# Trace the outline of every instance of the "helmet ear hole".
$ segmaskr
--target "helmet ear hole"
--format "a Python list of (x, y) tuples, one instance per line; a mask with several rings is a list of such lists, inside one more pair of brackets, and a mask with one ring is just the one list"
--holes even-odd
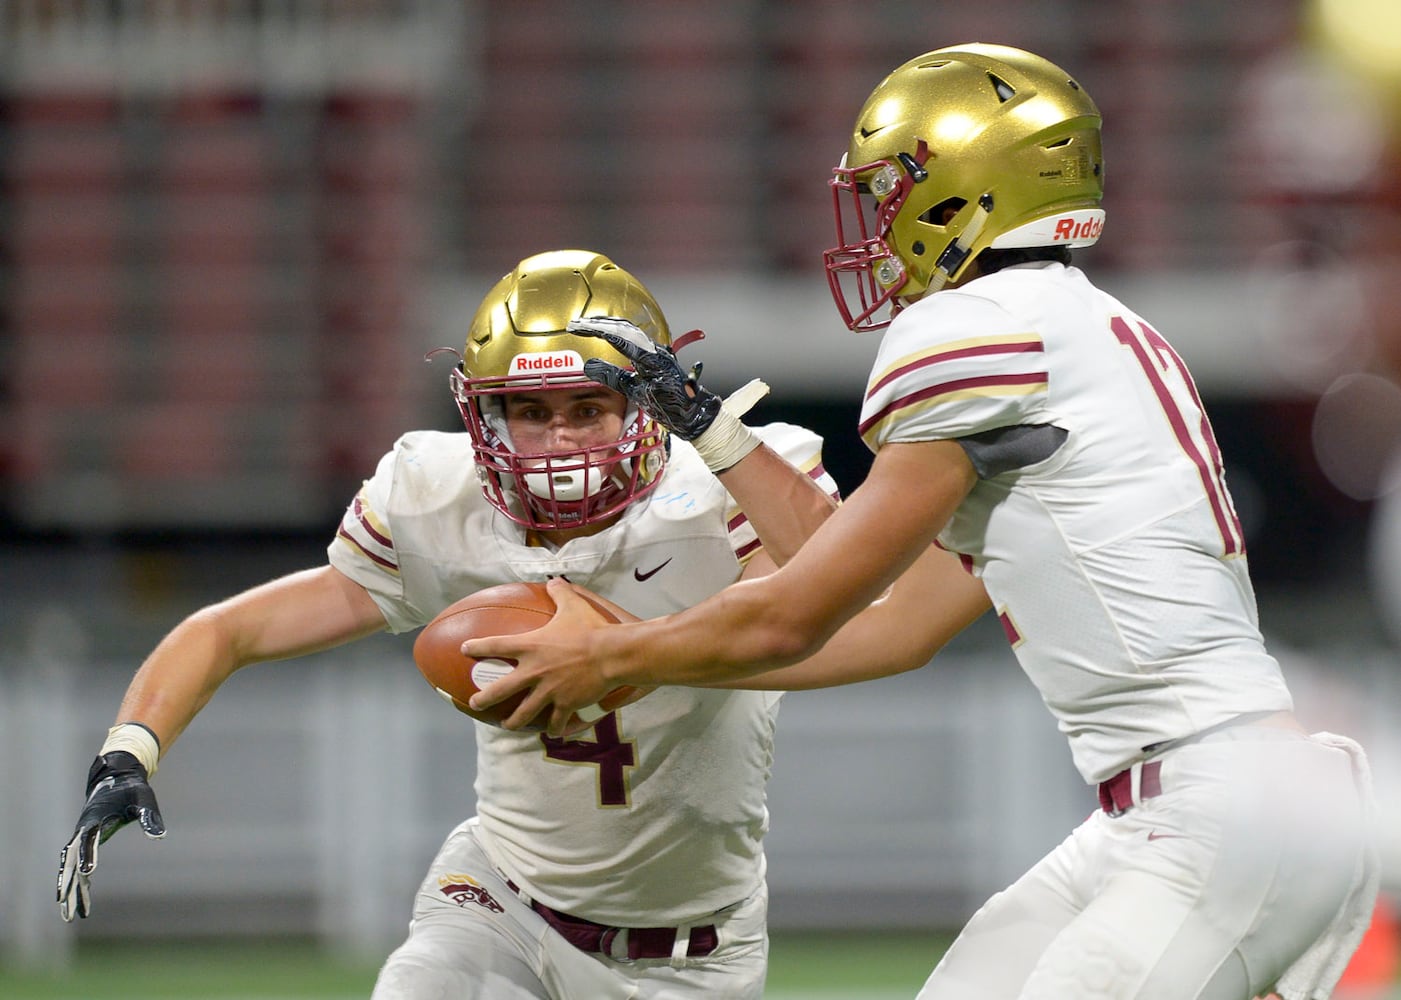
[(959, 197), (950, 197), (933, 206), (919, 217), (920, 221), (930, 225), (942, 227), (968, 204), (967, 200)]

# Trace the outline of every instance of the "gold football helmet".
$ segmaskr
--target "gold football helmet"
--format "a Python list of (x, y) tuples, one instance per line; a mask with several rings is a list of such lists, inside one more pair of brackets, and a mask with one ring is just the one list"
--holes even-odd
[(621, 437), (609, 445), (568, 453), (521, 454), (515, 450), (504, 418), (504, 393), (575, 388), (592, 382), (582, 371), (587, 358), (599, 358), (626, 369), (632, 363), (603, 340), (566, 331), (570, 320), (593, 316), (613, 316), (630, 320), (659, 345), (671, 346), (671, 335), (661, 309), (640, 281), (601, 254), (576, 249), (540, 253), (522, 261), (487, 293), (470, 324), (461, 365), (452, 375), (453, 391), (472, 441), (485, 498), (515, 522), (541, 530), (575, 527), (608, 518), (653, 489), (665, 465), (668, 443), (666, 430), (634, 406), (627, 406)]
[[(833, 297), (850, 330), (880, 330), (909, 300), (965, 278), (970, 263), (983, 249), (1091, 245), (1103, 228), (1103, 172), (1099, 110), (1078, 83), (1046, 59), (1015, 48), (986, 44), (964, 44), (931, 51), (898, 67), (877, 86), (861, 109), (847, 150), (831, 181), (839, 244), (823, 254)], [(889, 304), (890, 316), (877, 315)]]

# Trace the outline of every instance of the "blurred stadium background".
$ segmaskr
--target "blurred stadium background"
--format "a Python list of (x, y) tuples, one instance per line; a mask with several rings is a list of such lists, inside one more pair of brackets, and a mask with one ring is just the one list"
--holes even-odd
[[(85, 768), (140, 657), (179, 616), (257, 580), (319, 562), (345, 502), (403, 429), (459, 426), (433, 347), (459, 345), (480, 293), (525, 254), (571, 245), (604, 250), (653, 288), (677, 330), (704, 327), (707, 380), (722, 390), (761, 374), (775, 389), (758, 416), (807, 423), (828, 436), (828, 466), (849, 491), (868, 462), (853, 427), (873, 344), (840, 328), (818, 263), (832, 231), (826, 182), (860, 102), (886, 70), (927, 49), (970, 39), (1024, 45), (1072, 69), (1105, 112), (1109, 229), (1079, 261), (1148, 316), (1188, 359), (1211, 410), (1245, 522), (1265, 630), (1295, 686), (1306, 725), (1356, 734), (1369, 746), (1382, 802), (1392, 899), (1401, 889), (1401, 207), (1401, 15), (1393, 0), (982, 0), (978, 4), (636, 0), (5, 0), (0, 6), (0, 758), (0, 976), (7, 997), (134, 940), (144, 950), (294, 939), (342, 964), (370, 969), (403, 934), (412, 888), (447, 828), (472, 810), (470, 733), (418, 679), (404, 638), (236, 676), (163, 764), (158, 788), (171, 833), (160, 845), (128, 833), (104, 848), (93, 920), (65, 927), (52, 904), (53, 863), (77, 813)], [(879, 943), (900, 930), (938, 939), (1093, 808), (1042, 708), (995, 632), (973, 628), (935, 668), (884, 683), (786, 698), (772, 789), (771, 873), (776, 975), (834, 950), (784, 951), (817, 931)]]

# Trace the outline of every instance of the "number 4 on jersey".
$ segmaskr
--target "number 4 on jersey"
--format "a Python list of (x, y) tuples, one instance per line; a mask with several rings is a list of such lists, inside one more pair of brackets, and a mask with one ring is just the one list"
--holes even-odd
[(599, 804), (604, 807), (624, 807), (630, 804), (627, 770), (637, 765), (634, 741), (620, 739), (618, 714), (612, 713), (598, 720), (593, 727), (595, 739), (591, 741), (555, 738), (542, 734), (541, 739), (548, 759), (565, 764), (586, 764), (598, 767), (597, 783)]

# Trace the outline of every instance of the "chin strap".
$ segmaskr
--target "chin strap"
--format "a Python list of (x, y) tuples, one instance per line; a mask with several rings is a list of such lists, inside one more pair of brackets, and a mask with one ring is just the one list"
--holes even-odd
[(984, 193), (979, 198), (968, 222), (959, 235), (947, 245), (940, 255), (933, 268), (928, 286), (928, 291), (936, 291), (943, 287), (964, 264), (969, 254), (972, 244), (976, 242), (987, 222), (994, 203), (990, 193)]

